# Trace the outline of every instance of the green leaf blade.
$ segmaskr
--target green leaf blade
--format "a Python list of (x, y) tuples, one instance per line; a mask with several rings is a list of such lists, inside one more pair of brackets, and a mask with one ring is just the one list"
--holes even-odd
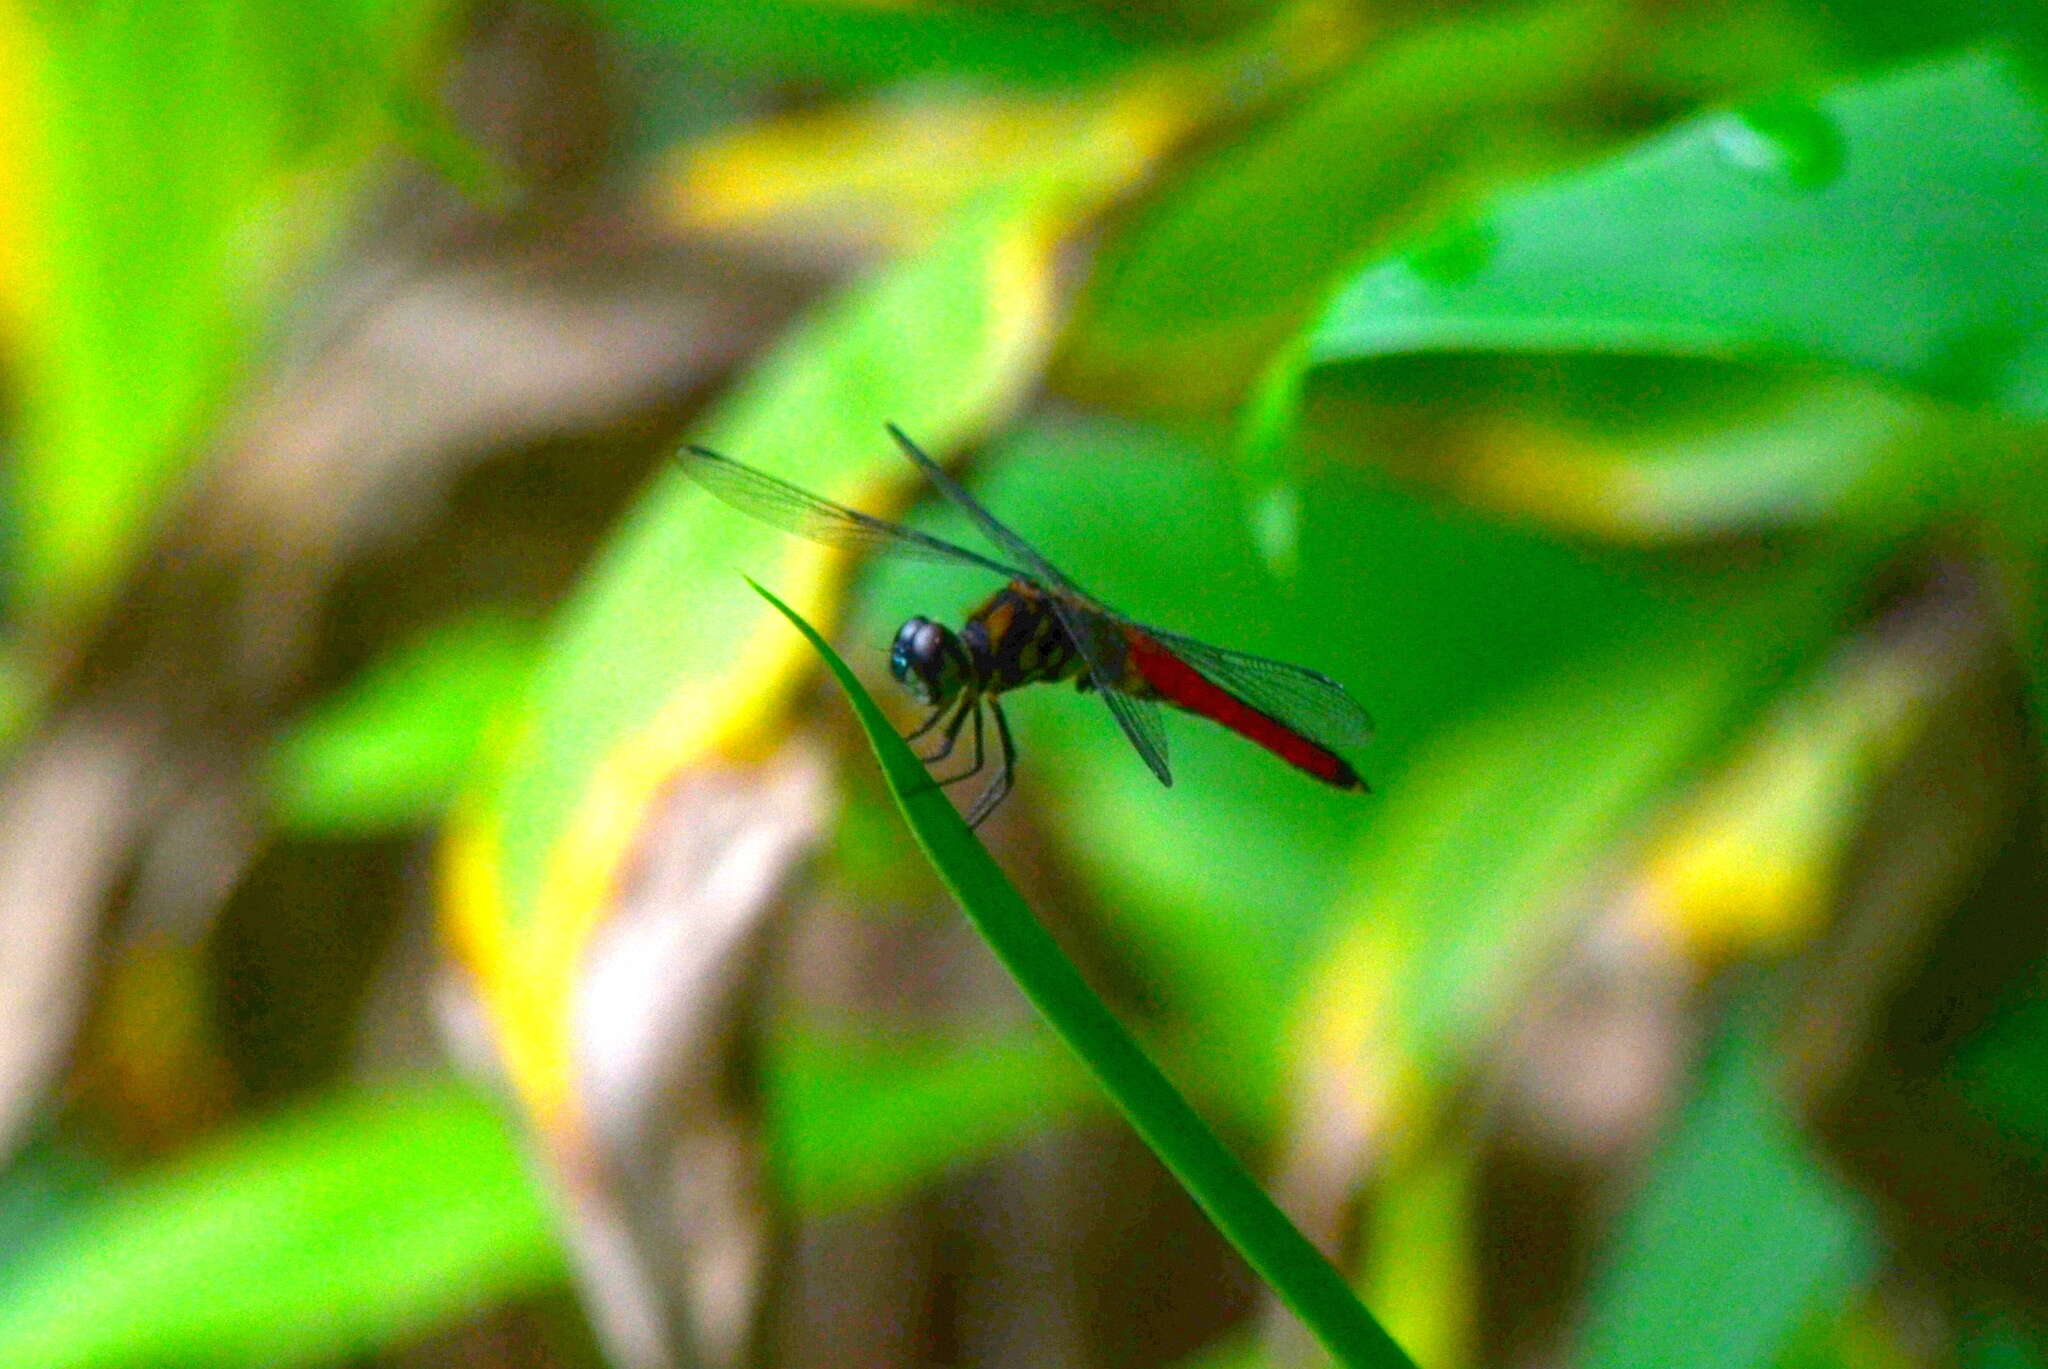
[(501, 1109), (465, 1086), (433, 1081), (328, 1100), (257, 1125), (162, 1173), (139, 1180), (37, 1250), (35, 1262), (0, 1285), (0, 1363), (66, 1369), (184, 1363), (250, 1367), (308, 1363), (399, 1341), (439, 1321), (560, 1280), (565, 1272), (551, 1217)]
[(1357, 1300), (1337, 1270), (1283, 1215), (1116, 1020), (1043, 927), (842, 659), (809, 624), (757, 583), (754, 588), (809, 640), (845, 691), (884, 771), (884, 775), (914, 835), (948, 888), (1031, 1001), (1097, 1076), (1134, 1127), (1228, 1238), (1340, 1363), (1362, 1369), (1412, 1369), (1412, 1362)]
[(2048, 315), (2048, 128), (2017, 60), (1986, 48), (1842, 87), (1807, 103), (1781, 99), (1693, 120), (1663, 137), (1580, 172), (1510, 194), (1478, 218), (1454, 224), (1406, 256), (1369, 266), (1338, 293), (1310, 334), (1312, 360), (1325, 364), (1415, 352), (1469, 350), (1642, 353), (1822, 363), (1876, 374), (1944, 399), (2001, 406), (2033, 418), (2044, 412), (2039, 365)]
[(1701, 1088), (1656, 1163), (1612, 1250), (1612, 1262), (1597, 1284), (1575, 1364), (1581, 1369), (1612, 1369), (1651, 1364), (1674, 1369), (1736, 1369), (1773, 1364), (1805, 1315), (1866, 1282), (1878, 1267), (1879, 1245), (1875, 1221), (1854, 1193), (1830, 1176), (1795, 1129), (1771, 1084), (1769, 1055), (1753, 1008), (1707, 1060)]
[(447, 622), (378, 660), (293, 723), (273, 746), (265, 779), (279, 822), (293, 832), (327, 836), (381, 835), (425, 825), (460, 788), (495, 713), (523, 687), (538, 651), (537, 630), (511, 614), (486, 610)]

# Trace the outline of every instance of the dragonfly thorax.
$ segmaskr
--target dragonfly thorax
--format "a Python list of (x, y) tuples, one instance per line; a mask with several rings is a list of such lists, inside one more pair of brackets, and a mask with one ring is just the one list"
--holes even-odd
[(890, 654), (890, 674), (927, 708), (947, 704), (960, 693), (970, 672), (969, 658), (957, 634), (942, 624), (921, 616), (908, 619), (897, 632)]

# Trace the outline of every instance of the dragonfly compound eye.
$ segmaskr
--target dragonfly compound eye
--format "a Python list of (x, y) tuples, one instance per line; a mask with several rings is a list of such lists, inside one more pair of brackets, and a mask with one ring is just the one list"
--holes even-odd
[(949, 630), (941, 624), (922, 617), (914, 617), (903, 624), (894, 641), (890, 657), (890, 674), (924, 704), (934, 706), (948, 701), (959, 689), (958, 649)]

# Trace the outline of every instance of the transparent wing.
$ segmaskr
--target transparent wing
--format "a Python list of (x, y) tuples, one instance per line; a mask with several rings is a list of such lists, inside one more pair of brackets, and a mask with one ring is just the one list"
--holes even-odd
[(704, 448), (692, 446), (677, 455), (676, 462), (684, 472), (729, 505), (784, 530), (828, 546), (949, 564), (974, 566), (1013, 579), (1025, 573), (967, 549), (910, 528), (849, 509)]
[(1113, 614), (1067, 601), (1057, 590), (1046, 597), (1058, 621), (1088, 666), (1091, 680), (1123, 732), (1163, 785), (1172, 786), (1165, 731), (1160, 711), (1154, 703), (1125, 694), (1116, 686), (1123, 673), (1124, 637)]
[(1163, 785), (1171, 786), (1172, 780), (1167, 757), (1167, 742), (1161, 710), (1155, 702), (1140, 699), (1110, 688), (1101, 694), (1112, 714), (1134, 747)]
[(1374, 728), (1370, 714), (1334, 679), (1303, 667), (1222, 648), (1152, 627), (1141, 628), (1170, 648), (1184, 661), (1213, 682), (1295, 730), (1329, 747), (1361, 746), (1371, 738)]
[(1089, 669), (1092, 682), (1125, 735), (1163, 785), (1172, 785), (1164, 725), (1157, 705), (1122, 693), (1116, 688), (1124, 647), (1121, 633), (1114, 626), (1120, 617), (1097, 601), (992, 514), (892, 423), (887, 429), (907, 455), (951, 502), (961, 509), (992, 543), (1026, 568), (1027, 577), (1055, 592), (1048, 597), (1060, 625), (1077, 647)]
[(1102, 606), (1062, 572), (1048, 562), (1022, 538), (1002, 523), (949, 474), (892, 423), (886, 429), (910, 458), (945, 497), (963, 511), (995, 546), (1024, 567), (1030, 578), (1048, 587), (1064, 590), (1094, 607)]

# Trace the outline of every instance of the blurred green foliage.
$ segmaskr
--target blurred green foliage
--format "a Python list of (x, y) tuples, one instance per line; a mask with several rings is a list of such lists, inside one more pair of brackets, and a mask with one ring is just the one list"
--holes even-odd
[(272, 746), (269, 788), (280, 827), (333, 837), (409, 830), (430, 819), (461, 789), (490, 719), (525, 686), (537, 648), (533, 627), (512, 615), (482, 610), (403, 645), (290, 725)]
[(804, 1210), (827, 1214), (881, 1202), (923, 1184), (964, 1161), (985, 1157), (1059, 1119), (1098, 1105), (1099, 1096), (1064, 1046), (1041, 1030), (1019, 1029), (1003, 1036), (891, 1038), (872, 1029), (835, 1036), (796, 1024), (786, 1027), (766, 1065), (771, 1086), (771, 1119), (779, 1141), (777, 1159), (786, 1191)]
[(561, 1259), (551, 1219), (496, 1105), (463, 1088), (436, 1082), (335, 1097), (277, 1118), (97, 1199), (85, 1200), (61, 1233), (43, 1236), (32, 1263), (0, 1279), (0, 1356), (10, 1363), (64, 1369), (156, 1363), (263, 1365), (331, 1359), (558, 1279)]
[(278, 7), (263, 0), (185, 6), (122, 0), (105, 4), (14, 7), (5, 22), (10, 100), (23, 118), (7, 172), (16, 199), (8, 231), (19, 410), (11, 464), (12, 600), (18, 622), (56, 632), (67, 616), (97, 610), (145, 541), (167, 498), (213, 440), (256, 341), (272, 328), (292, 276), (349, 209), (351, 192), (433, 64), (445, 60), (448, 8), (347, 2)]
[(681, 45), (714, 65), (729, 65), (758, 77), (828, 81), (848, 84), (954, 73), (979, 79), (1070, 82), (1110, 72), (1134, 56), (1134, 35), (1123, 33), (1112, 8), (961, 7), (933, 12), (799, 0), (713, 0), (709, 3), (675, 5), (653, 0), (604, 0), (601, 10), (627, 32)]
[(1317, 364), (1429, 351), (1602, 352), (1820, 362), (1855, 368), (1962, 403), (1998, 406), (2025, 417), (2040, 416), (2042, 293), (2031, 277), (2043, 261), (2041, 204), (2048, 189), (2048, 133), (2022, 64), (1995, 50), (1942, 60), (1809, 99), (1775, 96), (1698, 120), (1586, 171), (1559, 177), (1438, 230), (1398, 261), (1370, 268), (1340, 290), (1315, 328), (1308, 355)]
[(1604, 1278), (1592, 1294), (1576, 1362), (1601, 1369), (1652, 1362), (1675, 1367), (1773, 1363), (1806, 1316), (1862, 1286), (1878, 1260), (1873, 1220), (1855, 1197), (1836, 1183), (1786, 1124), (1771, 1093), (1765, 1044), (1754, 1028), (1760, 1017), (1753, 996), (1738, 1006), (1727, 1033), (1701, 1063), (1697, 1092), (1657, 1158), (1615, 1242)]
[[(2048, 1247), (2048, 1097), (2038, 793), (2009, 794), (2019, 673), (2047, 718), (2048, 124), (2034, 6), (1918, 3), (1148, 4), (607, 3), (517, 14), (576, 36), (517, 50), (489, 12), (371, 4), (101, 0), (6, 9), (0, 63), (20, 139), (0, 156), (0, 325), (8, 342), (5, 735), (32, 757), (140, 620), (256, 618), (166, 531), (212, 510), (206, 477), (264, 434), (265, 398), (332, 335), (299, 328), (357, 298), (331, 284), (390, 248), (426, 164), (484, 202), (457, 241), (519, 278), (529, 251), (639, 234), (676, 190), (668, 129), (713, 148), (761, 230), (687, 238), (750, 320), (744, 356), (677, 379), (591, 462), (648, 481), (565, 589), (494, 584), (504, 561), (436, 580), (410, 534), (468, 486), (395, 482), (389, 533), (421, 567), (417, 601), (266, 705), (217, 755), (253, 754), (232, 810), (250, 848), (339, 870), (387, 843), (409, 852), (395, 886), (334, 881), (388, 926), (428, 901), (434, 822), (459, 814), (439, 871), (449, 926), (544, 1153), (584, 1157), (580, 975), (682, 772), (751, 762), (812, 727), (805, 658), (738, 580), (744, 569), (842, 635), (867, 678), (904, 617), (959, 615), (989, 587), (953, 569), (834, 561), (712, 503), (657, 461), (685, 437), (883, 514), (917, 497), (880, 426), (899, 422), (1077, 580), (1142, 620), (1334, 674), (1380, 718), (1365, 797), (1324, 791), (1219, 730), (1174, 720), (1175, 788), (1161, 793), (1091, 697), (1027, 690), (1012, 707), (1024, 754), (1014, 854), (1069, 913), (1176, 1079), (1298, 1199), (1428, 1365), (2040, 1365), (2043, 1305), (2023, 1253)], [(450, 1084), (379, 1093), (335, 1077), (279, 1120), (212, 1117), (167, 1160), (125, 1140), (157, 1090), (199, 1093), (170, 1065), (242, 1019), (220, 955), (190, 1037), (90, 1026), (73, 1076), (0, 1178), (0, 1362), (295, 1364), (374, 1355), (565, 1277), (540, 1191), (502, 1114)], [(919, 1019), (778, 997), (753, 1005), (772, 1197), (794, 1231), (897, 1211), (1101, 1110), (1073, 1061), (1017, 1018)], [(1522, 1076), (1595, 1068), (1539, 1029), (1589, 963), (1658, 1003), (1657, 1065), (1577, 1082), (1605, 1102), (1655, 1095), (1586, 1155), (1555, 1139), (1598, 1109), (1561, 1084), (1512, 1112)], [(895, 182), (811, 152), (887, 244), (848, 268), (847, 239), (803, 222), (789, 165), (736, 140), (824, 113), (902, 137)], [(817, 881), (868, 934), (936, 895), (874, 799), (851, 778)], [(1837, 1097), (1888, 1074), (1929, 1118), (1968, 1117), (1991, 1174), (1912, 1170), (1917, 1151)], [(1533, 1150), (1578, 1176), (1551, 1286), (1517, 1289), (1504, 1253), (1558, 1234), (1498, 1200)], [(168, 823), (116, 859), (106, 956), (119, 967), (122, 917), (205, 822)], [(889, 202), (933, 154), (896, 129), (966, 110), (1029, 138), (948, 143), (932, 203)], [(586, 167), (546, 141), (585, 115), (551, 83), (568, 67), (599, 88)], [(1285, 1344), (1237, 1334), (1204, 1363), (1286, 1363)], [(2002, 1234), (1957, 1217), (1977, 1191), (2018, 1195)], [(196, 879), (180, 915), (203, 939), (227, 894)], [(245, 662), (228, 650), (193, 714), (237, 697)], [(533, 431), (518, 422), (486, 461), (525, 472)], [(1796, 1007), (1837, 990), (1855, 1008), (1821, 1032)], [(972, 541), (928, 502), (909, 521)], [(294, 946), (310, 979), (336, 957)]]

